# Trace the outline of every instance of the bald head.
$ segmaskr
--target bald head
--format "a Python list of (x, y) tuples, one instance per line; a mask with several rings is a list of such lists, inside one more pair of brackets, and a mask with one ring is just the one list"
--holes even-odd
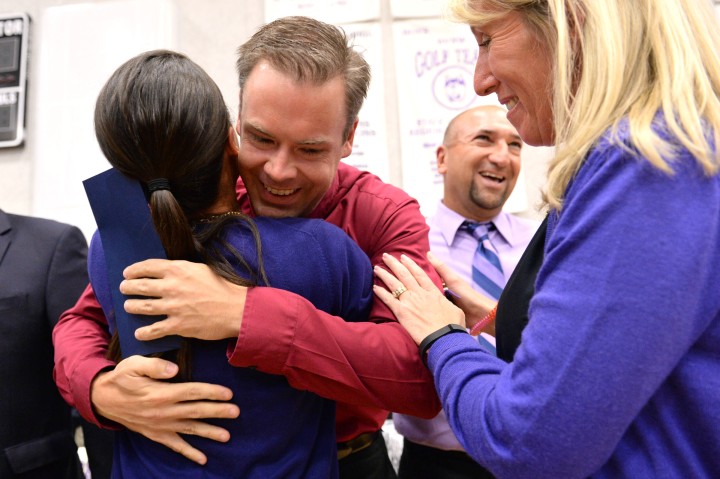
[(522, 141), (517, 131), (507, 119), (505, 108), (493, 105), (483, 105), (464, 111), (451, 120), (446, 129), (442, 145), (437, 150), (438, 172), (444, 176), (444, 202), (446, 206), (467, 218), (479, 221), (487, 221), (499, 214), (504, 204), (514, 188), (520, 169), (520, 156)]
[[(482, 105), (464, 111), (455, 116), (447, 125), (443, 139), (443, 143), (446, 144), (453, 141), (458, 131), (458, 123), (461, 123), (469, 117), (483, 116), (486, 114), (489, 116), (497, 116), (501, 115), (504, 119), (508, 111), (502, 107), (495, 105)], [(506, 124), (510, 124), (508, 120)]]

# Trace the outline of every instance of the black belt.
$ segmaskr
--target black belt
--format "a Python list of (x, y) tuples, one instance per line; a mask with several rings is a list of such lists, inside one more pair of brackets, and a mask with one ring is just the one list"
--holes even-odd
[(378, 438), (382, 431), (377, 431), (372, 433), (364, 433), (348, 441), (337, 443), (337, 447), (338, 461), (354, 453), (358, 452), (367, 448)]

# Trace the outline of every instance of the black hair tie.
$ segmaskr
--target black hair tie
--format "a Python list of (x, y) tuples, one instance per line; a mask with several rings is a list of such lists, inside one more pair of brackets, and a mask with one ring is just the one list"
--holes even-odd
[(147, 182), (147, 189), (149, 194), (151, 194), (155, 191), (162, 190), (170, 190), (170, 186), (168, 180), (164, 178), (156, 178), (158, 179), (151, 180)]

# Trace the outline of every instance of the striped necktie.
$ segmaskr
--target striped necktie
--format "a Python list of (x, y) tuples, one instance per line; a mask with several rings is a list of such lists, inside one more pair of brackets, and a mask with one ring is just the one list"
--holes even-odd
[(472, 266), (472, 275), (474, 288), (497, 300), (499, 297), (506, 282), (500, 262), (499, 258), (492, 245), (489, 239), (489, 233), (496, 229), (493, 223), (478, 223), (466, 221), (461, 225), (461, 229), (470, 233), (477, 239), (478, 243), (473, 259)]

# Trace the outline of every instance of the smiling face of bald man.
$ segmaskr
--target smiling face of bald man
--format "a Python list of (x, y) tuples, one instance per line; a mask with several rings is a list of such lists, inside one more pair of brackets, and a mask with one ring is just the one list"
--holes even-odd
[(444, 202), (446, 206), (467, 218), (477, 221), (486, 221), (496, 216), (501, 210), (514, 188), (521, 165), (520, 156), (523, 144), (517, 131), (506, 118), (506, 111), (499, 107), (491, 106), (482, 106), (463, 112), (450, 122), (443, 143), (437, 150), (438, 172), (444, 176)]

